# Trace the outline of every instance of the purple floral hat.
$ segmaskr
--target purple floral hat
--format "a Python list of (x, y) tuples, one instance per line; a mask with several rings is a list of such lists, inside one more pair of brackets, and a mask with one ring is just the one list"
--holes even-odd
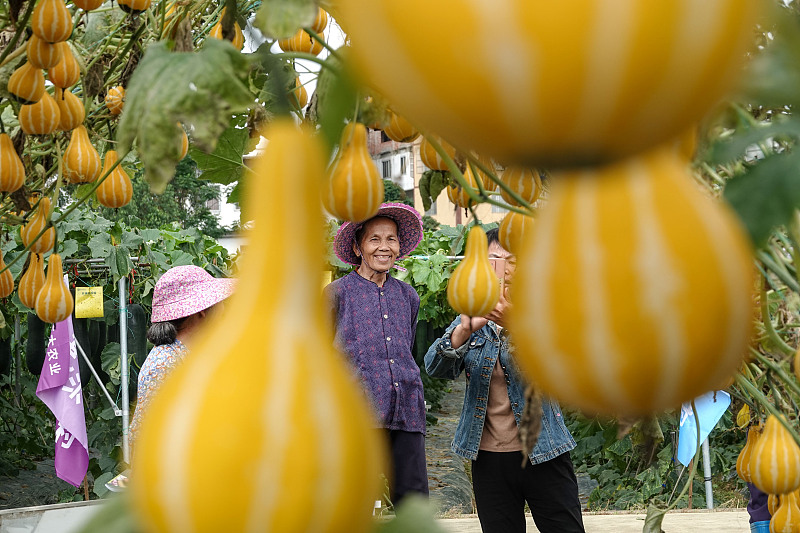
[[(398, 259), (403, 258), (415, 249), (423, 238), (421, 215), (413, 208), (405, 204), (399, 203), (383, 203), (374, 217), (385, 217), (391, 219), (397, 224), (400, 247)], [(360, 265), (361, 261), (353, 250), (356, 232), (369, 220), (358, 223), (346, 222), (340, 227), (334, 240), (334, 250), (337, 256), (341, 261), (354, 265)]]
[(202, 268), (191, 265), (174, 267), (168, 270), (160, 277), (155, 286), (153, 294), (151, 322), (161, 322), (174, 320), (185, 317), (206, 309), (223, 300), (232, 294), (235, 284), (235, 280), (230, 278), (215, 278)]

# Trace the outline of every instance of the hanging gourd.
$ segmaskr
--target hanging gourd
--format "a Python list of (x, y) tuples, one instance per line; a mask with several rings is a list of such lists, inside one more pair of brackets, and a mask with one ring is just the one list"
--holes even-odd
[(35, 312), (42, 321), (53, 324), (64, 320), (71, 315), (74, 307), (74, 301), (69, 286), (64, 282), (63, 275), (62, 260), (59, 254), (54, 253), (49, 256), (46, 278), (44, 284), (37, 295), (35, 303)]
[[(531, 205), (537, 201), (542, 191), (542, 182), (538, 170), (534, 169), (515, 167), (508, 167), (500, 176), (500, 180), (519, 195), (524, 200)], [(516, 206), (522, 206), (519, 202), (504, 189), (500, 188), (501, 195), (504, 200), (511, 205)]]
[(542, 209), (520, 252), (514, 283), (515, 305), (509, 329), (517, 338), (515, 359), (525, 374), (534, 378), (540, 390), (566, 404), (594, 413), (636, 416), (669, 409), (710, 390), (736, 371), (747, 351), (751, 325), (752, 252), (748, 238), (735, 214), (725, 205), (702, 194), (695, 185), (687, 165), (670, 150), (663, 149), (614, 165), (553, 175), (553, 197)]
[(28, 62), (26, 62), (13, 72), (9, 79), (7, 87), (10, 94), (16, 98), (21, 104), (31, 104), (37, 102), (45, 91), (45, 80), (42, 70), (33, 66)]
[(510, 210), (505, 216), (501, 222), (498, 231), (498, 238), (501, 246), (506, 250), (515, 255), (519, 253), (526, 239), (532, 230), (534, 222), (533, 217), (521, 214)]
[(191, 6), (189, 5), (184, 5), (177, 0), (176, 0), (171, 3), (164, 16), (164, 23), (161, 34), (161, 39), (174, 39), (176, 36), (176, 32), (179, 24), (186, 16)]
[(365, 125), (351, 121), (346, 125), (341, 136), (339, 155), (329, 169), (323, 191), (323, 203), (327, 211), (337, 218), (354, 222), (360, 222), (370, 218), (377, 212), (384, 198), (384, 184), (376, 166), (369, 153), (367, 145), (367, 135)]
[(775, 494), (768, 494), (768, 509), (771, 516), (774, 516), (778, 509), (780, 505), (781, 501), (781, 495)]
[[(420, 158), (424, 165), (433, 170), (447, 171), (449, 168), (445, 162), (426, 137), (423, 138), (420, 144)], [(441, 145), (445, 152), (449, 155), (451, 159), (455, 157), (455, 149), (450, 145), (439, 137), (435, 137), (435, 140)]]
[(469, 230), (463, 260), (456, 268), (448, 282), (447, 291), (447, 298), (450, 305), (456, 312), (473, 317), (479, 317), (484, 316), (494, 309), (499, 299), (500, 293), (499, 280), (488, 260), (488, 241), (484, 231), (480, 226), (476, 225)]
[(767, 418), (762, 435), (758, 439), (751, 454), (750, 465), (751, 482), (764, 492), (772, 494), (784, 494), (796, 490), (800, 485), (800, 448), (788, 431), (777, 417), (771, 415)]
[[(457, 206), (463, 208), (467, 208), (473, 201), (463, 187), (459, 183), (448, 185), (447, 194), (450, 201)], [(467, 165), (462, 175), (467, 183), (473, 190), (477, 191), (478, 186), (474, 174), (470, 165)]]
[(677, 136), (708, 113), (742, 73), (747, 50), (752, 49), (754, 32), (771, 2), (756, 0), (736, 0), (713, 2), (639, 2), (628, 4), (590, 0), (563, 2), (505, 0), (500, 8), (481, 3), (459, 4), (421, 0), (390, 2), (367, 0), (344, 0), (336, 3), (338, 15), (350, 38), (353, 61), (362, 79), (405, 112), (408, 119), (425, 129), (440, 133), (461, 148), (487, 154), (507, 164), (548, 168), (604, 163), (648, 149)]
[(6, 268), (6, 266), (2, 255), (0, 255), (0, 298), (5, 298), (11, 295), (13, 291), (14, 287), (14, 282), (13, 277), (10, 270)]
[[(128, 204), (132, 198), (133, 190), (132, 184), (130, 178), (121, 165), (117, 165), (98, 187), (96, 193), (99, 203), (106, 207), (113, 208), (118, 208)], [(105, 176), (118, 159), (118, 155), (116, 151), (112, 150), (108, 150), (105, 156), (104, 167), (102, 173)]]
[(398, 142), (411, 142), (419, 136), (419, 132), (407, 120), (393, 112), (389, 110), (390, 116), (390, 120), (388, 125), (383, 130), (386, 135), (392, 140)]
[(73, 4), (77, 7), (86, 11), (91, 11), (98, 8), (102, 5), (105, 0), (72, 0)]
[(296, 76), (294, 86), (289, 93), (289, 100), (291, 105), (296, 109), (302, 109), (308, 104), (308, 95), (307, 91), (299, 79), (300, 78)]
[(116, 86), (108, 89), (105, 98), (105, 105), (106, 107), (112, 115), (120, 115), (123, 109), (125, 94), (125, 88), (122, 86)]
[(0, 133), (0, 191), (5, 192), (12, 192), (17, 190), (24, 184), (25, 178), (25, 170), (24, 165), (17, 152), (9, 135), (5, 133)]
[(311, 29), (321, 36), (328, 23), (328, 14), (325, 10), (318, 6), (318, 13), (314, 21), (311, 26)]
[[(21, 239), (25, 247), (29, 247), (30, 251), (40, 254), (46, 253), (53, 248), (55, 241), (55, 227), (49, 226), (49, 221), (51, 202), (49, 198), (42, 198), (39, 203), (31, 218), (20, 230)], [(38, 235), (46, 228), (47, 228), (41, 236)]]
[(62, 57), (58, 64), (52, 68), (48, 70), (48, 79), (57, 87), (62, 88), (66, 88), (70, 87), (78, 82), (80, 78), (80, 66), (77, 61), (71, 48), (68, 43), (58, 43), (57, 46), (61, 48)]
[(95, 181), (100, 176), (102, 169), (102, 164), (101, 159), (97, 151), (91, 143), (85, 126), (81, 125), (72, 130), (71, 137), (63, 156), (65, 177), (72, 183), (87, 183)]
[[(468, 163), (473, 166), (473, 170), (487, 192), (494, 192), (499, 187), (497, 182), (487, 173), (482, 170), (477, 164), (470, 160)], [(491, 159), (483, 156), (478, 156), (478, 161), (490, 171), (495, 171), (495, 165)]]
[(18, 286), (18, 295), (22, 304), (31, 309), (35, 308), (36, 297), (43, 286), (45, 281), (45, 275), (43, 262), (40, 255), (31, 251), (29, 255), (29, 264), (27, 269), (20, 278)]
[(746, 482), (752, 482), (752, 478), (750, 468), (750, 460), (757, 441), (761, 434), (761, 427), (757, 425), (754, 425), (749, 428), (745, 445), (740, 452), (737, 458), (736, 465), (736, 472), (741, 479)]
[(58, 127), (60, 120), (60, 110), (55, 100), (45, 91), (39, 101), (34, 104), (21, 106), (18, 117), (20, 126), (25, 133), (31, 135), (45, 135), (54, 132)]
[(85, 117), (85, 109), (82, 101), (68, 89), (63, 89), (56, 87), (54, 98), (59, 109), (60, 113), (60, 117), (58, 129), (64, 131), (70, 131), (83, 124)]
[(61, 59), (62, 49), (56, 45), (39, 38), (36, 34), (32, 34), (26, 44), (26, 51), (28, 62), (34, 67), (40, 69), (48, 69), (55, 66)]
[(798, 497), (796, 491), (781, 495), (780, 503), (776, 511), (772, 516), (769, 528), (771, 533), (797, 533), (800, 528), (800, 508), (798, 505)]
[(181, 147), (180, 160), (182, 160), (188, 155), (189, 145), (189, 141), (188, 136), (182, 125), (178, 123), (181, 129)]
[(322, 51), (323, 47), (320, 43), (311, 37), (312, 36), (302, 29), (299, 29), (292, 37), (279, 40), (279, 47), (285, 52), (301, 52), (316, 55)]
[[(238, 291), (226, 302), (224, 312), (192, 342), (192, 356), (171, 373), (150, 405), (135, 444), (136, 479), (130, 488), (131, 503), (145, 530), (167, 533), (237, 531), (308, 531), (327, 533), (373, 531), (374, 522), (368, 511), (380, 488), (380, 472), (384, 462), (383, 446), (365, 402), (341, 356), (334, 350), (319, 289), (307, 281), (323, 269), (323, 220), (319, 211), (318, 178), (324, 172), (323, 151), (318, 139), (309, 132), (299, 130), (292, 120), (280, 119), (271, 124), (267, 149), (255, 164), (246, 211), (255, 215), (249, 248), (242, 258)], [(299, 264), (268, 260), (276, 248), (293, 257)], [(251, 410), (230, 410), (230, 404), (259, 406), (255, 418)], [(180, 491), (169, 488), (174, 479), (182, 479)], [(314, 512), (307, 512), (310, 495), (314, 496)], [(224, 492), (217, 489), (222, 478), (228, 483)], [(284, 230), (285, 225), (295, 228), (291, 235)], [(264, 342), (265, 336), (281, 342)]]
[(49, 43), (57, 43), (65, 41), (71, 36), (73, 29), (72, 17), (65, 5), (64, 0), (39, 0), (31, 16), (31, 29), (36, 36)]
[(144, 11), (149, 8), (151, 4), (151, 0), (117, 0), (119, 5), (121, 9), (127, 13), (138, 14)]
[[(208, 36), (215, 39), (223, 40), (222, 22), (226, 9), (224, 6), (220, 13), (218, 21), (210, 30)], [(233, 46), (239, 50), (243, 49), (244, 41), (243, 32), (238, 22), (239, 21), (234, 21), (234, 36), (231, 42)]]
[(794, 373), (798, 380), (799, 382), (800, 380), (800, 349), (798, 349), (795, 354), (793, 363), (793, 367)]

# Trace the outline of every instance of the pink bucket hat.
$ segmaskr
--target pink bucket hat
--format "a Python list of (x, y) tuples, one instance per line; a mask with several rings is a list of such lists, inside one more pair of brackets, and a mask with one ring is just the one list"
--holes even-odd
[[(423, 239), (423, 232), (421, 216), (414, 208), (402, 203), (383, 203), (374, 217), (384, 217), (392, 219), (397, 225), (400, 248), (398, 259), (402, 259), (416, 248)], [(355, 253), (352, 246), (355, 240), (356, 232), (369, 220), (359, 223), (345, 222), (339, 229), (335, 238), (333, 247), (337, 256), (341, 261), (354, 265), (360, 265), (361, 260)]]
[(153, 294), (151, 322), (161, 322), (174, 320), (185, 317), (206, 309), (223, 300), (232, 294), (236, 280), (228, 278), (215, 278), (202, 268), (191, 265), (174, 267), (166, 271), (156, 283)]

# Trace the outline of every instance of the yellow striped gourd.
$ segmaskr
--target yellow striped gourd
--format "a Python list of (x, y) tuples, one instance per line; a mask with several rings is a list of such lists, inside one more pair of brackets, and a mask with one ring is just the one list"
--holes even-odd
[(502, 247), (513, 254), (519, 254), (522, 247), (523, 243), (532, 231), (534, 221), (533, 217), (511, 211), (505, 215), (499, 226), (498, 235), (499, 241)]
[(65, 177), (72, 183), (87, 183), (95, 181), (101, 174), (102, 170), (102, 161), (97, 151), (91, 143), (85, 126), (81, 125), (72, 130), (70, 141), (63, 155), (64, 169)]
[(30, 252), (28, 268), (20, 278), (18, 286), (18, 295), (22, 304), (31, 309), (35, 308), (36, 297), (43, 286), (45, 281), (45, 275), (43, 262), (41, 256), (34, 252)]
[(64, 282), (63, 275), (62, 260), (59, 254), (54, 253), (49, 257), (46, 277), (43, 286), (36, 296), (35, 307), (36, 314), (42, 321), (53, 324), (64, 320), (71, 315), (74, 307), (74, 301), (69, 286)]
[(751, 482), (752, 478), (750, 468), (750, 460), (757, 441), (761, 434), (761, 427), (757, 425), (754, 425), (749, 428), (745, 445), (740, 452), (737, 458), (736, 465), (736, 472), (741, 479), (747, 482)]
[(419, 136), (419, 132), (403, 117), (389, 110), (390, 118), (389, 124), (383, 130), (390, 139), (397, 142), (411, 142)]
[[(498, 186), (497, 182), (491, 178), (489, 174), (483, 171), (476, 163), (471, 160), (467, 161), (472, 167), (475, 174), (481, 182), (485, 190), (491, 192), (497, 190)], [(483, 156), (477, 156), (478, 161), (489, 170), (495, 172), (495, 164), (491, 159)]]
[(484, 316), (493, 310), (499, 300), (500, 292), (499, 280), (488, 260), (488, 242), (484, 230), (476, 224), (469, 231), (463, 260), (455, 269), (448, 282), (447, 291), (447, 298), (450, 305), (456, 312), (470, 316)]
[(66, 41), (71, 36), (73, 29), (72, 17), (65, 5), (64, 0), (38, 0), (31, 17), (31, 28), (34, 34), (43, 40), (49, 43), (56, 43)]
[[(133, 190), (130, 178), (121, 165), (117, 165), (107, 176), (99, 186), (96, 191), (96, 195), (99, 203), (106, 207), (113, 208), (118, 208), (128, 204), (132, 197)], [(104, 167), (101, 174), (106, 175), (118, 159), (118, 153), (114, 150), (108, 150), (105, 155)]]
[(105, 0), (72, 0), (73, 4), (77, 7), (86, 11), (90, 11), (96, 9), (102, 5)]
[(48, 78), (56, 87), (63, 88), (67, 88), (76, 84), (80, 78), (80, 67), (69, 44), (65, 42), (56, 44), (61, 48), (62, 59), (54, 67), (48, 70)]
[(37, 102), (42, 96), (45, 91), (45, 80), (42, 70), (33, 66), (30, 62), (25, 62), (13, 72), (9, 79), (7, 87), (10, 94), (23, 104), (31, 104)]
[[(507, 185), (529, 204), (532, 204), (537, 201), (542, 191), (542, 183), (538, 170), (518, 167), (510, 167), (505, 169), (499, 177), (501, 181)], [(502, 198), (511, 205), (516, 206), (522, 206), (507, 192), (501, 188), (500, 190)]]
[(12, 192), (17, 190), (24, 184), (25, 176), (25, 169), (21, 159), (17, 153), (10, 136), (6, 133), (0, 133), (0, 191), (7, 192)]
[[(226, 9), (224, 6), (220, 13), (218, 21), (210, 30), (208, 36), (215, 39), (222, 40), (224, 39), (222, 29), (222, 22)], [(244, 41), (244, 37), (243, 32), (238, 22), (239, 21), (234, 21), (234, 36), (231, 42), (233, 46), (239, 50), (243, 49)]]
[(118, 4), (122, 10), (126, 12), (135, 14), (140, 13), (145, 10), (149, 8), (152, 0), (118, 0)]
[(641, 151), (675, 137), (708, 112), (741, 73), (746, 49), (753, 46), (753, 31), (767, 2), (762, 0), (724, 0), (677, 2), (577, 0), (562, 2), (543, 0), (502, 0), (493, 3), (415, 0), (392, 2), (368, 0), (343, 0), (337, 3), (338, 15), (350, 38), (353, 56), (364, 80), (404, 111), (409, 119), (423, 128), (438, 132), (460, 147), (488, 154), (505, 163), (550, 168), (604, 162)]
[(366, 127), (362, 124), (351, 121), (343, 130), (339, 147), (340, 153), (327, 172), (322, 198), (326, 210), (337, 218), (354, 222), (360, 222), (371, 218), (378, 210), (384, 198), (384, 184), (377, 168), (368, 151)]
[(64, 131), (70, 131), (76, 128), (84, 122), (85, 116), (85, 110), (83, 102), (68, 89), (64, 89), (56, 87), (54, 98), (59, 109), (60, 113), (60, 117), (58, 129)]
[(106, 107), (112, 115), (120, 115), (123, 109), (125, 94), (125, 89), (122, 85), (108, 88), (104, 101)]
[(54, 44), (47, 42), (40, 38), (36, 34), (32, 34), (26, 44), (26, 51), (28, 62), (34, 67), (40, 69), (47, 69), (55, 66), (61, 59), (62, 49)]
[(771, 516), (774, 516), (778, 509), (780, 505), (781, 495), (777, 494), (768, 494), (768, 509)]
[(544, 392), (567, 404), (594, 413), (636, 416), (675, 407), (715, 387), (736, 371), (746, 352), (751, 326), (752, 253), (749, 240), (730, 208), (703, 195), (695, 185), (687, 166), (672, 150), (662, 149), (606, 167), (553, 174), (553, 195), (544, 206), (520, 252), (515, 278), (515, 306), (509, 329), (516, 339), (516, 361)]
[(21, 128), (27, 134), (34, 134), (43, 135), (52, 133), (58, 128), (60, 121), (60, 110), (54, 98), (45, 91), (39, 101), (34, 104), (21, 106), (18, 119)]
[(751, 454), (750, 463), (751, 482), (764, 492), (772, 494), (785, 494), (793, 491), (800, 487), (800, 448), (778, 418), (771, 414), (767, 419), (763, 432), (756, 442)]
[[(226, 303), (224, 311), (193, 339), (190, 356), (168, 376), (149, 407), (134, 448), (133, 464), (136, 471), (129, 493), (144, 530), (169, 533), (237, 531), (310, 532), (327, 533), (372, 531), (374, 524), (369, 510), (379, 492), (384, 443), (375, 429), (363, 396), (342, 355), (335, 353), (318, 286), (307, 283), (323, 269), (323, 224), (316, 185), (324, 167), (322, 149), (310, 132), (298, 130), (293, 121), (281, 118), (270, 125), (269, 145), (254, 166), (246, 211), (255, 214), (250, 246), (241, 258), (239, 289)], [(294, 257), (300, 264), (269, 260), (277, 248)], [(231, 404), (252, 406), (247, 409), (230, 410)], [(286, 233), (284, 223), (295, 229)], [(221, 482), (227, 490), (218, 491)]]
[(170, 5), (165, 14), (164, 19), (164, 23), (161, 35), (161, 39), (174, 39), (179, 24), (187, 15), (191, 6), (190, 4), (179, 3), (181, 0), (174, 0)]
[[(453, 185), (449, 185), (447, 189), (447, 194), (450, 201), (457, 206), (463, 208), (467, 208), (472, 201), (465, 189), (458, 184)], [(467, 165), (463, 173), (463, 176), (468, 185), (477, 192), (477, 184), (474, 173), (470, 165)]]
[(302, 109), (308, 104), (308, 93), (304, 85), (300, 82), (299, 77), (296, 76), (294, 86), (289, 93), (289, 103), (296, 109)]
[(6, 269), (6, 266), (3, 258), (1, 254), (0, 255), (0, 277), (0, 298), (5, 298), (11, 295), (13, 291), (14, 287), (14, 282), (13, 277), (10, 270)]
[(181, 151), (180, 160), (184, 159), (187, 156), (189, 148), (189, 141), (188, 136), (182, 125), (178, 123), (181, 128)]
[(316, 33), (321, 35), (324, 30), (327, 26), (329, 17), (327, 12), (319, 6), (317, 16), (311, 26), (311, 29)]
[[(424, 165), (430, 169), (444, 171), (449, 170), (449, 168), (445, 162), (427, 139), (424, 136), (420, 144), (420, 158)], [(451, 159), (455, 157), (455, 149), (445, 141), (438, 137), (434, 137)]]
[(26, 247), (30, 247), (31, 251), (39, 254), (43, 254), (49, 251), (53, 248), (55, 241), (55, 228), (51, 226), (39, 237), (39, 235), (48, 225), (50, 214), (51, 202), (49, 198), (42, 198), (29, 221), (21, 227), (20, 232), (22, 242)]
[(772, 516), (769, 527), (770, 533), (797, 533), (800, 529), (800, 508), (798, 505), (798, 497), (796, 492), (792, 492), (782, 495), (779, 506)]
[[(285, 52), (291, 52), (289, 51), (309, 53), (316, 55), (322, 51), (323, 47), (320, 43), (311, 37), (312, 36), (302, 29), (299, 29), (293, 36), (288, 38), (279, 40), (279, 47)], [(321, 31), (319, 34), (322, 37)]]

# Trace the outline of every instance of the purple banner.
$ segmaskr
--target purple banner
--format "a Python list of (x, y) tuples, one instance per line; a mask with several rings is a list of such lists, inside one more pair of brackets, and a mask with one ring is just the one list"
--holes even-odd
[(46, 356), (38, 384), (36, 394), (56, 416), (55, 451), (55, 469), (58, 477), (77, 487), (82, 483), (88, 469), (88, 445), (77, 351), (71, 317), (54, 325), (47, 347)]

